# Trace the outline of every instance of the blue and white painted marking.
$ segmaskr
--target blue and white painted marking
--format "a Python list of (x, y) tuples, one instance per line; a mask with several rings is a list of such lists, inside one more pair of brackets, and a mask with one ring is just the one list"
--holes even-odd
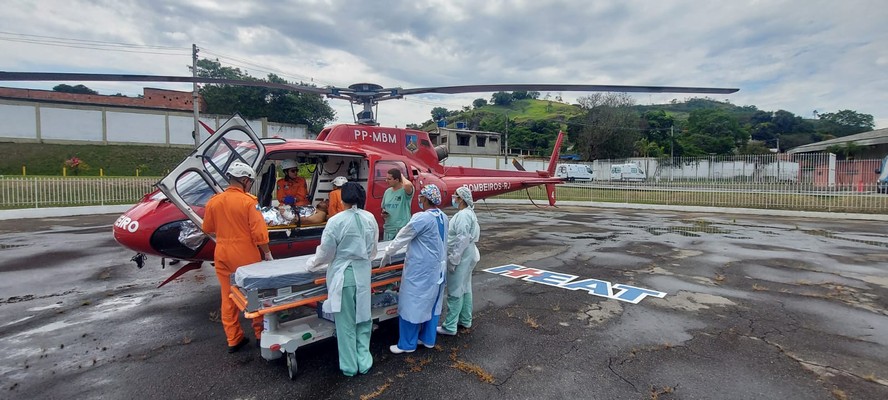
[(637, 304), (646, 297), (650, 296), (662, 299), (668, 293), (621, 284), (612, 284), (607, 281), (592, 279), (576, 280), (578, 276), (522, 266), (513, 264), (503, 266), (488, 268), (483, 271), (516, 279), (563, 288), (570, 290), (585, 290), (591, 295)]

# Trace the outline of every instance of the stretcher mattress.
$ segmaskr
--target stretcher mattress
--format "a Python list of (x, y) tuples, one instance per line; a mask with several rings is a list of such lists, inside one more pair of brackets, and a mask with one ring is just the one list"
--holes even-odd
[[(326, 271), (322, 270), (313, 272), (308, 270), (306, 263), (312, 255), (305, 255), (296, 257), (259, 262), (240, 267), (233, 276), (233, 283), (242, 289), (253, 290), (275, 289), (293, 286), (299, 286), (313, 283), (316, 279), (325, 277)], [(392, 263), (399, 263), (403, 261), (407, 250), (402, 248), (398, 253), (392, 255)], [(380, 258), (378, 255), (371, 263), (374, 269), (379, 266)], [(378, 244), (378, 249), (383, 249), (391, 242), (385, 241)]]

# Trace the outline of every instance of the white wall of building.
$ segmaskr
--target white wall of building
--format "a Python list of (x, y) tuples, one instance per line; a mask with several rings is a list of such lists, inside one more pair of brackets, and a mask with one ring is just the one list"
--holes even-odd
[(166, 131), (166, 119), (158, 115), (127, 112), (115, 112), (109, 111), (105, 113), (107, 132), (106, 141), (113, 143), (131, 143), (164, 144), (167, 142)]
[[(193, 115), (187, 112), (156, 110), (129, 109), (122, 107), (58, 104), (0, 99), (0, 140), (15, 141), (41, 141), (49, 143), (57, 142), (121, 143), (188, 146), (194, 143), (192, 132), (194, 128)], [(254, 119), (247, 122), (259, 137), (281, 137), (289, 139), (303, 139), (308, 137), (307, 126), (268, 122), (263, 119)], [(215, 130), (229, 118), (229, 116), (202, 115), (200, 120)], [(207, 138), (207, 131), (201, 128), (201, 139)]]
[(34, 122), (36, 119), (36, 110), (33, 106), (4, 105), (0, 107), (0, 137), (5, 137), (21, 139), (36, 139), (37, 135), (36, 125)]
[(83, 141), (99, 142), (103, 141), (103, 124), (101, 111), (63, 108), (40, 108), (40, 135), (39, 139), (48, 140)]

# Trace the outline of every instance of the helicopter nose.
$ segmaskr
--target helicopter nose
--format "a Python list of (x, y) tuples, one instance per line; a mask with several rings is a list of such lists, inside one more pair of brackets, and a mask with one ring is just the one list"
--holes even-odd
[(150, 244), (150, 237), (156, 226), (152, 222), (151, 216), (155, 214), (158, 206), (160, 202), (153, 200), (144, 200), (134, 206), (118, 217), (113, 226), (113, 236), (116, 241), (123, 246), (136, 251), (151, 254), (157, 253)]

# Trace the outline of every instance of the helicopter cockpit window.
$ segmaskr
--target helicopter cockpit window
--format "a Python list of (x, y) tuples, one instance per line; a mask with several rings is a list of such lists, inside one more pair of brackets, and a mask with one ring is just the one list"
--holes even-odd
[(215, 143), (204, 151), (204, 167), (219, 186), (225, 188), (228, 184), (224, 174), (232, 162), (239, 161), (249, 165), (253, 164), (258, 156), (258, 152), (254, 144), (248, 135), (244, 132), (234, 130), (225, 132), (225, 138)]
[(176, 181), (175, 189), (184, 202), (193, 206), (205, 206), (208, 201), (215, 193), (212, 187), (196, 172), (192, 171), (188, 171), (180, 176)]
[[(252, 163), (258, 155), (255, 147), (242, 142), (238, 143), (222, 139), (219, 144), (212, 146), (204, 154), (214, 156), (210, 158), (204, 158), (204, 165), (211, 178), (223, 189), (228, 186), (228, 182), (223, 173), (232, 162), (237, 161)], [(209, 199), (215, 192), (211, 186), (196, 172), (190, 171), (181, 175), (176, 181), (175, 190), (187, 204), (195, 206), (204, 206)]]
[(389, 170), (395, 168), (399, 169), (403, 175), (409, 179), (412, 178), (407, 174), (407, 169), (404, 163), (399, 161), (377, 161), (374, 167), (371, 194), (374, 198), (382, 198), (385, 191), (389, 186), (386, 180), (387, 175)]

